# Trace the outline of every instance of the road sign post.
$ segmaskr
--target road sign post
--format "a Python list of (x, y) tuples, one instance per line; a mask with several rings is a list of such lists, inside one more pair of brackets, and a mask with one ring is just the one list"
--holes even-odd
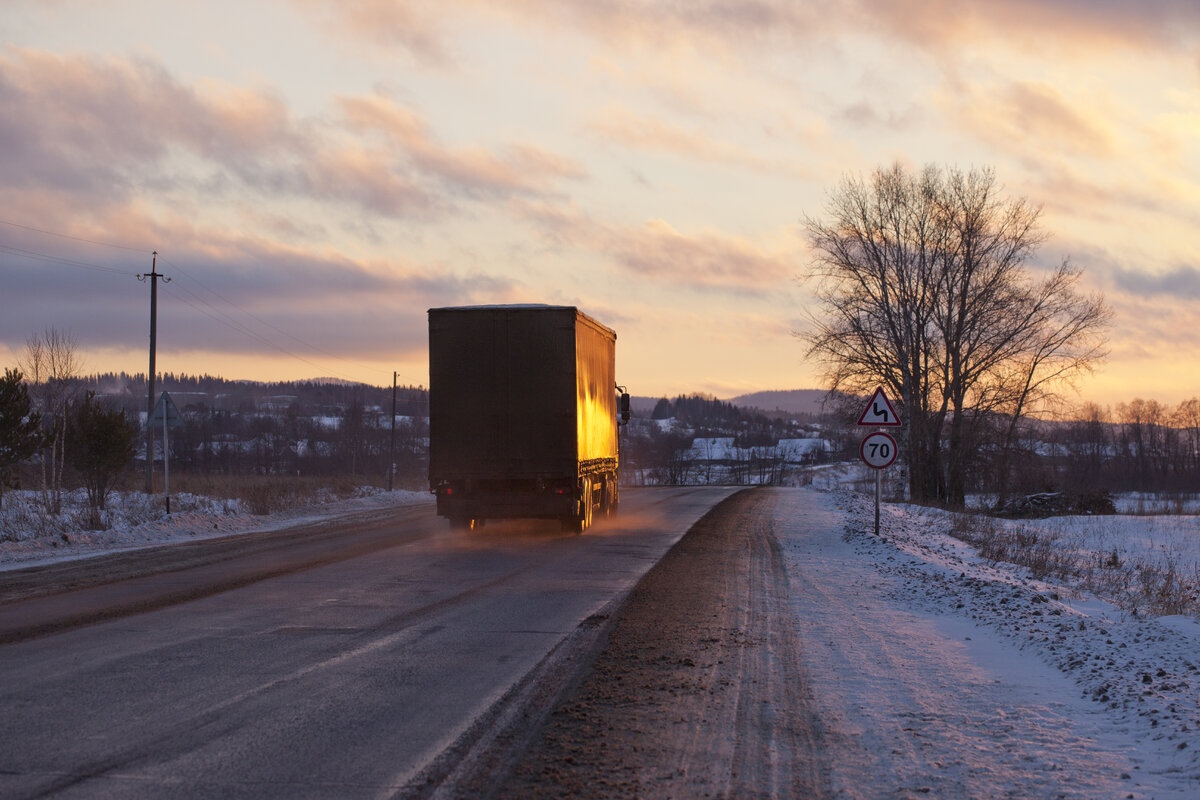
[[(860, 456), (864, 463), (876, 470), (875, 483), (874, 535), (879, 536), (882, 477), (882, 471), (894, 462), (898, 454), (898, 448), (895, 440), (888, 434), (880, 429), (867, 435), (863, 440), (860, 447)], [(878, 387), (858, 420), (858, 426), (881, 428), (886, 427), (898, 427), (902, 424), (897, 413), (881, 387)]]
[(170, 515), (169, 466), (169, 452), (168, 427), (175, 427), (182, 424), (182, 418), (176, 406), (166, 391), (163, 391), (147, 421), (148, 428), (153, 425), (161, 422), (163, 431), (164, 477), (164, 488), (166, 513)]

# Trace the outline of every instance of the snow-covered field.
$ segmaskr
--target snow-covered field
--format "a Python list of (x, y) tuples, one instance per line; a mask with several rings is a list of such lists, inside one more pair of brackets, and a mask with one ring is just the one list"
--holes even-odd
[(251, 514), (241, 502), (186, 494), (171, 495), (172, 514), (166, 515), (164, 498), (140, 493), (116, 494), (110, 499), (105, 519), (108, 530), (88, 530), (86, 524), (86, 498), (81, 490), (67, 495), (64, 502), (65, 514), (46, 518), (38, 512), (39, 493), (29, 491), (6, 491), (0, 511), (0, 571), (4, 570), (143, 547), (272, 529), (354, 511), (433, 502), (433, 497), (427, 493), (402, 490), (389, 492), (364, 486), (356, 497), (342, 500), (315, 496), (313, 504), (266, 516)]
[[(836, 795), (848, 798), (1044, 798), (1200, 798), (1200, 623), (1190, 617), (1138, 617), (1076, 587), (1034, 578), (1026, 568), (983, 560), (971, 546), (951, 536), (952, 516), (905, 505), (884, 505), (880, 537), (873, 536), (873, 504), (869, 497), (839, 491), (827, 495), (830, 529), (844, 525), (821, 540), (790, 534), (786, 524), (778, 532), (793, 573), (793, 600), (820, 716), (828, 723)], [(1127, 522), (1135, 532), (1142, 519), (1110, 521), (1096, 539), (1108, 544)]]

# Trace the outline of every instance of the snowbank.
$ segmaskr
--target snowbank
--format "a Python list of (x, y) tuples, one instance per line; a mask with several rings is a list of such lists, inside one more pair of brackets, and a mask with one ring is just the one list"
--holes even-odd
[[(872, 536), (873, 502), (863, 495), (838, 495), (847, 512), (847, 541), (873, 560), (877, 572), (892, 579), (898, 600), (913, 611), (936, 614), (937, 618), (981, 628), (1068, 677), (1089, 710), (1102, 712), (1116, 730), (1141, 743), (1133, 756), (1135, 773), (1129, 776), (1130, 796), (1200, 797), (1200, 623), (1189, 617), (1150, 618), (1127, 612), (1075, 586), (1037, 579), (1027, 569), (1004, 563), (988, 563), (969, 545), (950, 535), (952, 515), (911, 506), (884, 504), (879, 538)], [(1153, 549), (1171, 527), (1158, 517), (1159, 533), (1140, 537), (1136, 531), (1154, 521), (1110, 517), (1081, 519), (1073, 524), (1094, 526), (1095, 536), (1106, 545), (1121, 538), (1126, 553), (1141, 542)], [(1077, 713), (1080, 730), (1092, 724)], [(1195, 529), (1191, 520), (1181, 523)]]
[(105, 515), (106, 530), (94, 531), (86, 529), (86, 499), (80, 491), (65, 496), (64, 514), (46, 518), (37, 510), (38, 492), (6, 491), (0, 516), (0, 571), (180, 541), (197, 540), (289, 526), (338, 514), (434, 502), (428, 493), (403, 490), (391, 492), (364, 486), (356, 497), (340, 500), (314, 498), (314, 504), (266, 516), (252, 515), (240, 501), (216, 499), (188, 494), (172, 495), (172, 514), (166, 515), (162, 496), (148, 496), (140, 492), (114, 494)]

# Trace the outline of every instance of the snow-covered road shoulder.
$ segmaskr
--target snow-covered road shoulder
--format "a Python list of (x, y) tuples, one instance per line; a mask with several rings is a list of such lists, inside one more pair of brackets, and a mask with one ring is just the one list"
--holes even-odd
[(0, 537), (0, 571), (15, 569), (183, 541), (193, 541), (289, 527), (352, 513), (373, 511), (434, 502), (429, 493), (401, 490), (390, 492), (366, 489), (356, 497), (319, 503), (264, 516), (251, 514), (240, 502), (183, 494), (172, 497), (173, 512), (168, 515), (161, 511), (161, 498), (135, 494), (118, 498), (109, 516), (109, 530), (91, 531), (64, 519), (52, 530), (35, 534), (37, 524), (30, 508), (35, 501), (34, 492), (9, 492), (5, 494), (5, 511), (0, 516), (5, 535)]
[(970, 546), (948, 535), (949, 517), (907, 506), (885, 506), (880, 537), (873, 536), (871, 500), (860, 495), (821, 493), (822, 522), (788, 516), (783, 504), (777, 535), (789, 560), (793, 609), (799, 626), (813, 691), (829, 724), (836, 795), (849, 798), (942, 797), (1152, 798), (1200, 796), (1200, 719), (1197, 623), (1185, 618), (1151, 619), (1129, 616), (1110, 604), (1062, 586), (1036, 580), (1020, 567), (984, 562)]

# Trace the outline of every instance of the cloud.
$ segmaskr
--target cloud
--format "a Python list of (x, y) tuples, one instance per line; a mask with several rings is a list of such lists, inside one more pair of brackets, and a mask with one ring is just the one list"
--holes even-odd
[(791, 265), (783, 259), (768, 254), (745, 239), (716, 232), (707, 232), (688, 236), (681, 234), (663, 220), (650, 220), (639, 229), (624, 232), (610, 243), (611, 250), (619, 265), (634, 274), (665, 282), (750, 293), (761, 291), (767, 286), (786, 280), (791, 271)]
[(630, 0), (595, 0), (577, 3), (560, 3), (543, 0), (509, 0), (501, 4), (482, 0), (442, 0), (438, 2), (396, 2), (392, 0), (363, 0), (350, 4), (324, 0), (292, 0), (294, 4), (324, 24), (331, 22), (359, 40), (386, 47), (401, 46), (424, 64), (444, 67), (454, 63), (447, 19), (463, 13), (485, 12), (517, 21), (522, 27), (531, 24), (570, 28), (609, 43), (651, 44), (660, 45), (687, 41), (710, 46), (730, 42), (756, 42), (806, 35), (822, 20), (822, 14), (816, 9), (787, 0), (696, 0), (689, 2)]
[[(161, 347), (177, 350), (279, 356), (281, 350), (317, 358), (314, 353), (386, 359), (397, 352), (424, 349), (424, 312), (428, 307), (479, 302), (503, 302), (522, 290), (519, 282), (511, 278), (395, 259), (355, 259), (335, 253), (317, 253), (255, 237), (194, 225), (185, 220), (155, 225), (131, 209), (126, 227), (154, 228), (171, 247), (158, 255), (157, 270), (172, 280), (160, 285), (159, 330)], [(135, 273), (149, 271), (150, 258), (72, 240), (47, 242), (47, 237), (25, 229), (6, 227), (0, 252), (0, 282), (4, 285), (5, 313), (0, 316), (0, 340), (12, 346), (47, 325), (74, 331), (82, 347), (92, 351), (126, 348), (130, 342), (144, 342), (148, 325), (149, 287), (135, 279)], [(54, 249), (59, 260), (47, 261), (14, 252), (14, 248), (36, 253)]]
[(1194, 293), (1176, 298), (1166, 294), (1165, 289), (1174, 282), (1168, 279), (1160, 286), (1151, 285), (1143, 295), (1141, 286), (1134, 286), (1139, 293), (1121, 293), (1110, 295), (1107, 299), (1114, 311), (1114, 329), (1119, 329), (1120, 335), (1112, 337), (1110, 344), (1113, 361), (1141, 360), (1140, 368), (1148, 380), (1154, 379), (1156, 371), (1166, 370), (1166, 374), (1175, 374), (1181, 365), (1194, 363), (1200, 352), (1200, 346), (1190, 334), (1195, 321), (1196, 278), (1194, 274), (1175, 279), (1183, 284), (1185, 290)]
[[(222, 174), (245, 186), (271, 187), (288, 183), (289, 160), (305, 150), (306, 135), (289, 114), (282, 100), (270, 92), (207, 83), (195, 88), (178, 83), (161, 65), (145, 59), (63, 56), (32, 50), (13, 50), (0, 57), (0, 99), (7, 111), (0, 119), (0, 141), (7, 151), (0, 168), (0, 184), (14, 189), (45, 188), (88, 195), (102, 202), (117, 202), (144, 193), (146, 189), (198, 188)], [(177, 159), (182, 153), (192, 158), (186, 167)]]
[(608, 108), (594, 114), (587, 127), (593, 134), (605, 140), (628, 148), (646, 151), (661, 152), (707, 164), (716, 164), (750, 170), (769, 175), (787, 173), (810, 178), (810, 173), (785, 160), (764, 158), (741, 146), (713, 138), (701, 130), (683, 128), (658, 117), (638, 114), (619, 108)]
[(509, 145), (496, 154), (482, 148), (447, 148), (436, 141), (427, 122), (411, 110), (401, 107), (382, 95), (341, 98), (339, 102), (351, 131), (380, 133), (419, 172), (435, 179), (450, 191), (478, 198), (503, 198), (516, 194), (534, 195), (550, 193), (557, 181), (564, 179), (583, 179), (587, 171), (576, 161), (528, 144)]
[(337, 148), (327, 147), (316, 151), (306, 165), (297, 165), (295, 174), (288, 182), (292, 193), (348, 201), (375, 214), (387, 217), (429, 220), (442, 216), (450, 210), (450, 204), (431, 188), (422, 185), (388, 154), (372, 150), (355, 143), (348, 143)]
[[(16, 51), (14, 58), (0, 58), (0, 102), (6, 110), (0, 117), (0, 140), (6, 156), (0, 160), (0, 181), (9, 186), (49, 185), (69, 190), (94, 190), (104, 187), (116, 188), (120, 172), (130, 163), (161, 156), (166, 148), (162, 141), (137, 124), (147, 103), (176, 100), (161, 71), (150, 68), (145, 62), (123, 63), (93, 59), (66, 59), (40, 52)], [(136, 82), (141, 89), (135, 93), (121, 91), (121, 85)]]
[(195, 89), (176, 82), (162, 66), (149, 60), (58, 55), (32, 50), (17, 50), (7, 57), (0, 57), (0, 89), (9, 108), (2, 134), (8, 142), (21, 141), (29, 151), (42, 146), (42, 158), (64, 158), (73, 169), (109, 164), (117, 168), (162, 158), (175, 146), (183, 146), (209, 158), (224, 158), (227, 154), (257, 156), (283, 146), (293, 148), (299, 139), (283, 101), (271, 93), (210, 83)]
[(1142, 297), (1168, 296), (1175, 299), (1200, 300), (1200, 268), (1188, 265), (1180, 265), (1166, 272), (1154, 273), (1125, 268), (1118, 268), (1112, 276), (1115, 283), (1121, 290)]
[(890, 109), (884, 109), (866, 101), (859, 101), (847, 105), (838, 112), (837, 117), (855, 128), (877, 128), (892, 132), (914, 129), (918, 124), (924, 121), (922, 112), (918, 107), (911, 105), (901, 112)]
[(19, 49), (0, 59), (0, 101), (7, 111), (0, 119), (0, 143), (6, 155), (0, 162), (0, 186), (18, 189), (48, 188), (88, 196), (101, 203), (119, 202), (148, 192), (186, 191), (190, 196), (242, 194), (352, 204), (381, 217), (429, 220), (453, 212), (462, 200), (490, 202), (516, 195), (553, 196), (560, 181), (582, 179), (587, 173), (578, 162), (528, 143), (455, 149), (441, 146), (424, 117), (381, 96), (343, 97), (336, 104), (342, 115), (331, 122), (294, 119), (283, 101), (273, 92), (209, 83), (194, 87), (179, 83), (159, 65), (147, 60), (58, 55)]
[(639, 0), (600, 0), (584, 3), (551, 3), (540, 0), (519, 0), (505, 6), (517, 10), (525, 16), (557, 21), (608, 41), (616, 40), (640, 44), (686, 43), (703, 44), (753, 44), (757, 46), (771, 40), (788, 42), (811, 34), (821, 23), (820, 9), (788, 0), (745, 0), (731, 3), (726, 0), (699, 0), (684, 3), (668, 1), (646, 2)]
[(662, 219), (652, 219), (637, 227), (601, 224), (574, 207), (529, 202), (514, 207), (518, 216), (538, 227), (546, 238), (559, 248), (592, 251), (607, 259), (617, 268), (641, 278), (668, 286), (709, 291), (722, 291), (742, 295), (762, 295), (774, 290), (794, 273), (799, 257), (789, 243), (773, 251), (746, 238), (717, 231), (682, 233)]
[(1118, 152), (1118, 138), (1109, 121), (1096, 111), (1093, 103), (1068, 99), (1058, 89), (1042, 83), (1018, 81), (991, 85), (953, 85), (942, 95), (941, 104), (946, 115), (960, 126), (999, 150), (1022, 156), (1032, 153), (1045, 154), (1048, 150), (1069, 155), (1082, 154), (1101, 159), (1111, 158)]
[(349, 4), (325, 0), (291, 0), (325, 27), (332, 25), (361, 41), (388, 48), (399, 46), (423, 64), (444, 67), (454, 64), (453, 19), (482, 12), (502, 18), (519, 27), (535, 25), (571, 30), (615, 48), (687, 49), (750, 53), (828, 40), (839, 34), (868, 32), (902, 40), (931, 51), (969, 50), (986, 38), (1022, 46), (1051, 41), (1082, 52), (1116, 44), (1138, 49), (1172, 47), (1190, 51), (1195, 43), (1191, 33), (1200, 28), (1200, 6), (1191, 0), (1145, 0), (1136, 4), (1120, 0), (990, 0), (984, 3), (964, 3), (953, 0), (841, 0), (817, 4), (780, 0), (694, 0), (596, 0), (574, 3), (520, 0), (497, 3), (480, 0), (407, 0), (363, 0)]
[(862, 24), (891, 32), (928, 49), (967, 49), (984, 39), (1006, 40), (1010, 42), (1055, 41), (1072, 48), (1087, 50), (1104, 45), (1123, 44), (1137, 49), (1178, 45), (1187, 38), (1180, 32), (1195, 31), (1200, 24), (1200, 6), (1190, 0), (1145, 0), (1136, 4), (1117, 0), (994, 0), (984, 3), (964, 3), (953, 0), (858, 0), (848, 6), (850, 17)]
[(446, 41), (445, 16), (454, 5), (450, 0), (423, 2), (419, 0), (358, 0), (348, 3), (337, 0), (291, 0), (293, 6), (312, 17), (321, 30), (340, 30), (358, 41), (366, 41), (384, 48), (402, 47), (420, 63), (441, 67), (449, 66), (454, 62)]

